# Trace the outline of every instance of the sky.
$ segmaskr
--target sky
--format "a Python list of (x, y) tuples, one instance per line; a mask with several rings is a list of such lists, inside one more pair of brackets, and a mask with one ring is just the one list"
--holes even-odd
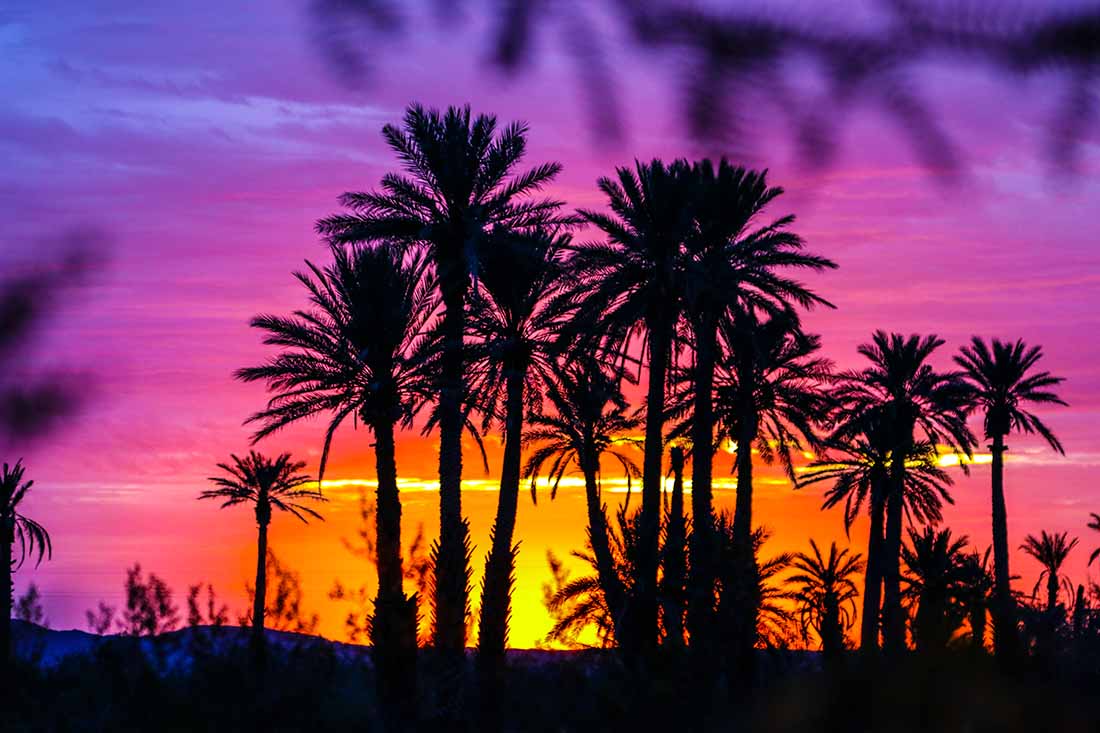
[[(204, 0), (185, 4), (43, 2), (0, 11), (0, 144), (0, 213), (5, 223), (0, 265), (9, 274), (36, 266), (60, 230), (93, 225), (108, 234), (111, 245), (92, 281), (69, 299), (21, 365), (27, 370), (56, 366), (86, 377), (87, 407), (47, 441), (21, 450), (36, 486), (25, 512), (50, 528), (54, 559), (16, 574), (17, 593), (37, 582), (53, 627), (78, 629), (99, 600), (119, 605), (126, 566), (136, 562), (170, 581), (182, 603), (188, 584), (208, 581), (239, 611), (254, 562), (255, 525), (249, 513), (194, 500), (219, 462), (249, 447), (244, 418), (265, 404), (263, 386), (236, 383), (231, 372), (271, 356), (247, 323), (257, 312), (287, 313), (305, 302), (292, 271), (327, 256), (312, 227), (345, 190), (368, 190), (397, 165), (378, 132), (413, 100), (432, 106), (461, 105), (530, 123), (528, 162), (561, 161), (565, 170), (550, 191), (574, 207), (601, 207), (595, 180), (636, 159), (721, 154), (725, 148), (691, 139), (680, 114), (682, 70), (674, 58), (638, 54), (607, 32), (625, 123), (620, 139), (598, 138), (571, 60), (546, 38), (522, 75), (508, 76), (489, 66), (478, 17), (459, 33), (428, 23), (399, 43), (370, 44), (371, 74), (365, 85), (350, 87), (332, 74), (315, 49), (302, 2), (212, 3)], [(932, 67), (921, 78), (936, 90), (937, 108), (967, 154), (964, 174), (948, 185), (923, 166), (896, 125), (868, 109), (851, 109), (834, 165), (818, 171), (799, 164), (783, 131), (761, 110), (741, 130), (754, 138), (745, 164), (768, 167), (770, 180), (786, 189), (772, 213), (792, 213), (811, 250), (839, 262), (839, 270), (809, 280), (837, 309), (808, 314), (806, 327), (823, 335), (826, 354), (843, 368), (859, 365), (855, 349), (876, 329), (938, 334), (948, 341), (934, 361), (943, 368), (971, 335), (1019, 339), (1044, 346), (1044, 367), (1067, 379), (1060, 393), (1072, 406), (1043, 413), (1067, 447), (1063, 458), (1027, 436), (1011, 438), (1006, 485), (1011, 546), (1044, 528), (1083, 538), (1067, 565), (1073, 582), (1085, 582), (1087, 556), (1100, 537), (1086, 528), (1090, 512), (1100, 510), (1095, 478), (1098, 463), (1100, 271), (1096, 140), (1086, 138), (1079, 177), (1054, 175), (1042, 153), (1053, 94), (1043, 77), (1014, 83)], [(340, 639), (345, 609), (326, 597), (334, 581), (373, 583), (370, 570), (340, 543), (356, 531), (358, 492), (373, 485), (370, 436), (349, 428), (336, 436), (324, 522), (303, 526), (287, 515), (274, 520), (270, 540), (278, 556), (302, 574), (307, 608), (322, 615), (321, 632)], [(556, 499), (522, 500), (516, 537), (521, 541), (511, 644), (530, 647), (549, 629), (540, 586), (549, 580), (546, 550), (565, 556), (584, 545), (582, 490), (569, 486)], [(807, 549), (809, 540), (846, 542), (839, 511), (820, 512), (821, 488), (794, 491), (776, 469), (759, 468), (756, 517), (774, 533), (764, 553)], [(438, 530), (435, 439), (407, 432), (398, 443), (406, 535)], [(491, 439), (489, 473), (469, 450), (463, 501), (472, 526), (476, 575), (482, 566), (495, 505), (500, 443)], [(989, 543), (989, 467), (978, 465), (958, 480), (945, 522), (983, 548)], [(318, 422), (287, 430), (261, 445), (266, 452), (292, 451), (316, 468), (322, 428)], [(1015, 551), (1019, 587), (1030, 591), (1039, 568)], [(732, 508), (732, 479), (723, 475), (716, 502)], [(867, 531), (861, 522), (850, 539), (862, 551)], [(733, 458), (722, 455), (716, 471), (728, 472)]]

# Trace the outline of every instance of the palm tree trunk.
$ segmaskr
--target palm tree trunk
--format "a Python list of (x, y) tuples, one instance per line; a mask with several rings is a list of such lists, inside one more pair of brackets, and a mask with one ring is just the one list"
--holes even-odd
[(469, 562), (468, 529), (461, 512), (461, 486), (462, 466), (461, 433), (463, 425), (463, 351), (465, 292), (465, 268), (452, 264), (440, 272), (442, 294), (444, 303), (443, 329), (443, 349), (440, 368), (440, 397), (439, 412), (440, 446), (439, 472), (440, 486), (440, 537), (436, 554), (434, 592), (434, 645), (450, 655), (455, 663), (464, 652), (466, 641), (466, 620), (468, 612)]
[(686, 528), (684, 512), (683, 482), (684, 456), (683, 448), (673, 447), (670, 452), (671, 466), (674, 478), (663, 552), (663, 570), (664, 628), (666, 635), (666, 644), (675, 648), (682, 647), (684, 643), (684, 585), (686, 570), (685, 548), (686, 540)]
[(379, 584), (370, 631), (376, 670), (378, 698), (387, 730), (399, 730), (413, 719), (416, 681), (416, 599), (406, 598), (403, 589), (403, 573), (401, 551), (401, 506), (397, 477), (394, 430), (393, 422), (380, 421), (371, 427), (375, 436), (375, 455), (377, 482), (376, 514), (377, 562)]
[(696, 331), (692, 436), (692, 525), (688, 587), (687, 629), (692, 647), (700, 653), (696, 655), (698, 676), (704, 679), (709, 678), (702, 664), (713, 658), (713, 641), (715, 577), (713, 564), (714, 550), (713, 502), (712, 489), (714, 417), (713, 410), (713, 385), (716, 355), (716, 327), (710, 318), (703, 318)]
[(671, 348), (672, 328), (666, 317), (658, 316), (651, 319), (649, 330), (649, 374), (643, 467), (642, 506), (639, 533), (638, 577), (635, 582), (634, 600), (625, 620), (629, 630), (629, 643), (645, 654), (655, 648), (657, 637), (657, 575), (659, 556), (659, 533), (660, 527), (665, 389), (667, 366)]
[(874, 654), (879, 648), (879, 629), (882, 586), (882, 571), (881, 567), (884, 541), (883, 537), (886, 491), (885, 476), (871, 478), (870, 526), (861, 623), (861, 651)]
[(14, 590), (13, 583), (13, 566), (12, 562), (13, 532), (8, 526), (0, 526), (0, 585), (0, 651), (0, 684), (7, 685), (13, 652), (11, 622)]
[(261, 515), (258, 522), (258, 539), (257, 546), (258, 550), (254, 597), (253, 606), (252, 642), (257, 653), (263, 647), (264, 639), (265, 606), (266, 600), (266, 568), (268, 523)]
[(992, 524), (994, 567), (994, 596), (993, 603), (994, 641), (995, 655), (1002, 661), (1008, 661), (1014, 654), (1016, 635), (1015, 609), (1011, 594), (1007, 516), (1003, 482), (1004, 470), (1003, 460), (1006, 449), (1003, 435), (995, 435), (991, 444), (992, 510)]
[(589, 535), (601, 588), (608, 606), (616, 638), (619, 639), (623, 633), (622, 624), (622, 616), (624, 609), (625, 593), (615, 565), (614, 557), (611, 553), (606, 511), (602, 503), (597, 479), (598, 461), (589, 441), (589, 447), (582, 457), (583, 463), (581, 467), (584, 474)]
[(1057, 600), (1059, 587), (1058, 582), (1057, 568), (1048, 568), (1047, 589), (1047, 612), (1052, 615), (1057, 607)]
[(900, 556), (902, 541), (905, 466), (904, 457), (909, 451), (905, 449), (895, 449), (892, 460), (885, 532), (884, 550), (882, 560), (884, 587), (883, 612), (882, 616), (884, 648), (889, 655), (897, 655), (905, 651), (905, 619), (901, 605), (900, 570)]
[(513, 588), (516, 547), (513, 542), (518, 505), (518, 497), (521, 466), (521, 444), (523, 415), (524, 369), (518, 368), (506, 369), (505, 443), (496, 517), (491, 536), (491, 549), (486, 561), (479, 630), (477, 663), (484, 709), (488, 714), (496, 710), (504, 682), (505, 658), (510, 600)]

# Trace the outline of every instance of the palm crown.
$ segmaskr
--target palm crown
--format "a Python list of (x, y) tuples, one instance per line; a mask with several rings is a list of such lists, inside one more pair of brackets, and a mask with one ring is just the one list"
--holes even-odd
[(1011, 343), (993, 339), (990, 347), (980, 337), (973, 337), (970, 346), (963, 347), (955, 360), (976, 387), (974, 400), (985, 411), (984, 426), (986, 437), (1005, 436), (1014, 430), (1041, 435), (1054, 450), (1065, 453), (1061, 443), (1048, 427), (1035, 415), (1021, 408), (1022, 403), (1067, 405), (1057, 395), (1047, 389), (1061, 383), (1064, 379), (1052, 376), (1048, 371), (1032, 371), (1043, 354), (1039, 346), (1027, 347), (1021, 339)]
[[(861, 371), (848, 373), (837, 395), (850, 413), (858, 415), (880, 416), (894, 446), (912, 442), (914, 430), (932, 445), (945, 444), (969, 457), (975, 439), (966, 425), (967, 413), (974, 392), (959, 372), (938, 372), (928, 362), (929, 357), (945, 342), (936, 336), (889, 334), (882, 330), (874, 332), (871, 344), (861, 344), (858, 351), (872, 363)], [(858, 426), (858, 419), (850, 424)]]
[(403, 258), (399, 253), (380, 247), (333, 248), (334, 263), (324, 269), (307, 262), (310, 271), (295, 276), (309, 291), (312, 309), (296, 311), (290, 318), (264, 314), (252, 320), (252, 325), (267, 332), (264, 343), (284, 348), (279, 354), (261, 366), (238, 370), (237, 377), (244, 381), (265, 381), (274, 393), (265, 409), (250, 417), (249, 422), (261, 424), (254, 437), (256, 441), (294, 422), (321, 413), (330, 413), (318, 475), (323, 479), (333, 435), (349, 416), (357, 417), (370, 428), (379, 420), (410, 424), (417, 410), (429, 399), (433, 385), (431, 322), (434, 310), (433, 281), (422, 257)]
[[(345, 193), (340, 200), (352, 213), (328, 217), (318, 221), (317, 230), (335, 242), (348, 243), (383, 239), (405, 244), (423, 244), (430, 248), (429, 257), (440, 266), (460, 264), (476, 272), (478, 251), (494, 226), (511, 231), (525, 230), (557, 221), (561, 201), (529, 199), (561, 171), (559, 163), (546, 163), (514, 176), (514, 170), (526, 152), (527, 124), (513, 123), (498, 131), (497, 119), (489, 114), (472, 117), (470, 107), (451, 107), (444, 113), (412, 104), (406, 111), (402, 126), (385, 125), (382, 136), (400, 159), (407, 175), (388, 173), (381, 180), (381, 192)], [(441, 277), (461, 277), (469, 272), (440, 272)]]
[(551, 496), (555, 495), (562, 478), (572, 469), (584, 469), (588, 460), (595, 463), (589, 467), (598, 474), (600, 455), (608, 454), (622, 467), (629, 484), (641, 474), (632, 457), (618, 446), (637, 445), (637, 440), (628, 437), (638, 429), (641, 421), (631, 414), (614, 378), (593, 358), (582, 357), (555, 369), (556, 379), (548, 385), (546, 396), (554, 409), (553, 413), (539, 413), (530, 418), (531, 429), (525, 435), (525, 441), (535, 446), (528, 457), (523, 475), (530, 479), (533, 498), (537, 479), (545, 470), (551, 486)]
[(31, 480), (24, 480), (25, 470), (21, 460), (12, 465), (4, 463), (0, 477), (0, 530), (6, 534), (9, 540), (19, 546), (19, 559), (12, 562), (15, 568), (21, 567), (27, 557), (37, 554), (36, 564), (40, 564), (44, 557), (48, 558), (52, 556), (52, 546), (49, 534), (39, 523), (18, 511), (20, 506), (35, 482)]
[[(752, 331), (752, 385), (741, 385), (745, 375), (732, 363), (722, 364), (716, 376), (716, 408), (722, 435), (736, 441), (741, 434), (741, 421), (754, 420), (756, 440), (753, 446), (738, 446), (738, 450), (755, 449), (767, 464), (779, 460), (792, 481), (796, 481), (791, 453), (821, 446), (814, 429), (814, 422), (825, 413), (829, 403), (818, 385), (830, 374), (832, 362), (816, 355), (821, 345), (820, 336), (803, 334), (791, 317), (777, 316), (756, 324)], [(742, 389), (751, 389), (754, 414), (745, 415), (738, 396)], [(733, 332), (739, 327), (730, 322), (724, 330), (726, 340), (732, 342), (737, 338)]]
[(468, 327), (469, 341), (466, 346), (469, 369), (470, 403), (484, 414), (484, 427), (502, 415), (500, 400), (507, 377), (512, 374), (522, 374), (525, 382), (524, 396), (527, 410), (537, 410), (541, 404), (542, 388), (553, 381), (554, 358), (560, 349), (560, 331), (572, 307), (569, 299), (560, 296), (568, 278), (561, 256), (569, 243), (569, 236), (540, 231), (530, 235), (501, 235), (479, 255), (477, 285), (472, 296)]
[(201, 492), (199, 499), (222, 499), (221, 508), (247, 503), (254, 505), (258, 523), (265, 526), (271, 519), (272, 510), (286, 511), (306, 523), (309, 518), (323, 519), (320, 514), (301, 501), (326, 501), (320, 493), (303, 487), (314, 479), (307, 474), (301, 473), (306, 463), (292, 460), (290, 453), (284, 453), (273, 459), (252, 450), (246, 457), (231, 455), (232, 463), (218, 463), (224, 474), (207, 479), (216, 486)]
[(791, 564), (794, 574), (787, 578), (787, 583), (797, 586), (793, 596), (799, 615), (799, 623), (804, 641), (808, 639), (811, 631), (824, 640), (825, 634), (834, 633), (836, 629), (827, 629), (828, 624), (836, 624), (842, 634), (855, 624), (856, 602), (859, 592), (854, 578), (863, 572), (864, 566), (861, 555), (845, 549), (838, 549), (835, 543), (831, 543), (827, 559), (822, 553), (815, 541), (810, 539), (812, 554), (798, 553), (794, 555)]
[(1021, 549), (1041, 564), (1043, 568), (1037, 580), (1033, 593), (1036, 594), (1041, 584), (1046, 581), (1048, 588), (1048, 605), (1052, 607), (1056, 600), (1061, 568), (1069, 554), (1079, 542), (1078, 538), (1069, 539), (1067, 532), (1057, 533), (1049, 533), (1043, 529), (1039, 537), (1032, 535), (1027, 535)]

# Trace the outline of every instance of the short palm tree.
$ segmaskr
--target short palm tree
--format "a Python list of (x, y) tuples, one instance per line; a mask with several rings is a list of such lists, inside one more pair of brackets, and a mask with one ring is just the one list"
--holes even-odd
[(838, 658), (846, 647), (847, 632), (856, 624), (856, 600), (859, 594), (855, 579), (865, 569), (861, 555), (850, 553), (848, 549), (838, 549), (835, 542), (831, 543), (827, 557), (822, 554), (815, 541), (810, 539), (812, 554), (796, 553), (791, 563), (794, 574), (787, 578), (787, 583), (796, 586), (793, 595), (803, 640), (808, 642), (812, 634), (819, 638), (825, 659), (830, 661)]
[(987, 548), (985, 552), (971, 551), (963, 555), (959, 571), (960, 579), (958, 599), (965, 613), (970, 629), (970, 645), (973, 652), (984, 652), (985, 642), (988, 614), (994, 581), (990, 564), (991, 548)]
[(1022, 340), (1010, 342), (993, 339), (989, 345), (979, 337), (974, 337), (955, 359), (975, 388), (977, 406), (984, 411), (984, 436), (991, 441), (992, 519), (994, 574), (996, 582), (994, 604), (994, 641), (996, 654), (1002, 658), (1011, 654), (1015, 643), (1016, 624), (1012, 601), (1007, 516), (1004, 488), (1004, 454), (1007, 449), (1005, 439), (1013, 431), (1040, 435), (1056, 452), (1065, 453), (1061, 443), (1041, 419), (1022, 407), (1027, 403), (1039, 405), (1066, 405), (1051, 389), (1064, 380), (1034, 368), (1043, 355), (1039, 346), (1028, 347)]
[(608, 456), (622, 468), (629, 483), (641, 474), (626, 448), (637, 443), (630, 435), (639, 428), (641, 421), (629, 413), (616, 376), (591, 355), (576, 354), (566, 358), (555, 369), (555, 380), (547, 385), (546, 397), (554, 412), (539, 412), (530, 417), (531, 428), (524, 439), (532, 446), (523, 473), (529, 480), (534, 498), (538, 477), (546, 475), (554, 497), (562, 478), (571, 470), (578, 470), (584, 478), (589, 540), (593, 564), (609, 614), (609, 623), (615, 633), (622, 633), (619, 628), (627, 599), (627, 592), (619, 573), (601, 490), (601, 457)]
[(402, 249), (424, 250), (436, 273), (443, 307), (442, 340), (437, 386), (440, 439), (440, 536), (435, 558), (434, 643), (455, 661), (465, 648), (470, 570), (468, 528), (461, 509), (462, 446), (461, 436), (465, 423), (464, 339), (466, 324), (466, 303), (480, 250), (495, 232), (526, 232), (562, 221), (560, 201), (532, 197), (560, 173), (560, 163), (546, 163), (520, 173), (516, 171), (526, 152), (527, 125), (515, 122), (500, 130), (494, 115), (472, 115), (469, 107), (450, 107), (443, 113), (414, 104), (407, 109), (401, 125), (385, 125), (383, 136), (404, 167), (404, 174), (385, 174), (379, 191), (344, 194), (340, 201), (350, 212), (319, 220), (316, 230), (338, 244), (385, 241)]
[(11, 622), (14, 590), (13, 573), (23, 565), (28, 556), (36, 556), (36, 566), (44, 559), (52, 556), (51, 538), (45, 528), (36, 521), (21, 513), (20, 507), (33, 485), (33, 480), (25, 480), (25, 469), (21, 460), (12, 465), (4, 463), (0, 477), (0, 574), (0, 615), (0, 669), (6, 669), (11, 655)]
[(636, 335), (643, 335), (648, 372), (638, 570), (635, 598), (624, 622), (629, 628), (619, 635), (620, 645), (637, 650), (651, 650), (658, 638), (657, 582), (664, 429), (668, 374), (673, 358), (674, 337), (682, 315), (681, 269), (685, 242), (692, 228), (690, 169), (684, 160), (667, 165), (656, 158), (649, 163), (637, 162), (634, 168), (618, 167), (615, 178), (601, 178), (597, 184), (607, 198), (611, 213), (582, 210), (582, 216), (607, 236), (607, 242), (585, 244), (574, 249), (570, 265), (585, 276), (578, 284), (578, 296), (585, 301), (576, 321), (588, 329), (599, 323), (608, 350), (624, 358)]
[(289, 453), (284, 453), (273, 459), (251, 450), (244, 458), (231, 454), (231, 462), (217, 464), (224, 474), (208, 479), (216, 487), (202, 491), (198, 498), (220, 500), (222, 508), (248, 503), (253, 507), (258, 530), (258, 550), (254, 602), (252, 616), (253, 641), (257, 648), (262, 647), (266, 597), (266, 564), (268, 553), (268, 528), (275, 511), (288, 512), (307, 524), (310, 518), (323, 519), (319, 513), (307, 506), (302, 502), (326, 500), (317, 491), (303, 487), (313, 481), (312, 477), (301, 472), (306, 463), (293, 461)]
[(968, 537), (953, 538), (950, 529), (937, 530), (928, 525), (920, 532), (909, 529), (909, 544), (902, 547), (902, 556), (908, 571), (905, 581), (907, 585), (906, 594), (916, 608), (912, 623), (913, 637), (918, 650), (925, 652), (942, 652), (965, 618), (965, 609), (960, 600), (963, 590), (963, 565)]
[(1020, 548), (1041, 564), (1043, 569), (1038, 578), (1032, 596), (1037, 595), (1039, 588), (1045, 579), (1047, 592), (1046, 609), (1050, 613), (1056, 610), (1058, 603), (1058, 594), (1062, 579), (1061, 568), (1070, 552), (1078, 543), (1078, 538), (1068, 539), (1068, 533), (1047, 533), (1044, 529), (1038, 537), (1028, 534)]
[[(828, 509), (843, 503), (846, 535), (864, 506), (868, 507), (870, 522), (861, 619), (860, 647), (863, 652), (878, 650), (882, 591), (882, 557), (884, 550), (884, 526), (890, 462), (889, 448), (882, 426), (871, 423), (864, 424), (863, 433), (845, 437), (846, 427), (842, 422), (835, 435), (826, 440), (826, 454), (809, 465), (799, 477), (799, 485), (803, 487), (821, 482), (832, 482), (825, 493), (822, 509)], [(954, 481), (937, 463), (938, 456), (934, 448), (926, 443), (915, 443), (907, 463), (904, 508), (913, 521), (924, 523), (941, 521), (943, 502), (953, 503), (948, 489)], [(845, 406), (837, 405), (838, 414), (843, 412)]]
[(504, 444), (497, 512), (491, 533), (491, 547), (486, 560), (478, 641), (478, 664), (483, 693), (502, 688), (516, 547), (513, 543), (522, 466), (521, 441), (525, 414), (540, 408), (545, 386), (553, 380), (554, 359), (559, 349), (559, 331), (570, 310), (570, 301), (559, 296), (566, 282), (561, 253), (569, 238), (540, 231), (532, 236), (503, 236), (479, 255), (477, 280), (469, 320), (469, 346), (471, 403), (484, 414), (484, 430), (497, 421), (504, 426)]
[(923, 337), (876, 331), (870, 344), (862, 344), (858, 351), (872, 363), (863, 369), (845, 374), (834, 392), (835, 399), (846, 406), (848, 431), (857, 434), (863, 431), (864, 423), (881, 424), (890, 446), (890, 465), (887, 488), (883, 562), (882, 567), (884, 583), (883, 614), (884, 646), (889, 653), (900, 654), (906, 647), (905, 618), (902, 606), (900, 560), (906, 476), (909, 458), (916, 443), (923, 441), (937, 449), (942, 445), (960, 456), (970, 457), (974, 439), (966, 423), (974, 391), (959, 372), (938, 372), (929, 362), (930, 357), (945, 342), (936, 336)]
[(435, 340), (433, 333), (434, 283), (423, 256), (404, 256), (391, 248), (356, 246), (332, 249), (333, 263), (323, 268), (308, 262), (309, 272), (295, 275), (309, 293), (309, 307), (286, 317), (263, 315), (253, 319), (252, 325), (266, 333), (265, 343), (281, 347), (281, 352), (262, 366), (238, 370), (237, 377), (245, 381), (265, 381), (272, 395), (266, 408), (248, 419), (260, 425), (254, 440), (259, 440), (293, 423), (323, 415), (327, 420), (318, 480), (323, 481), (331, 444), (337, 429), (350, 418), (364, 425), (372, 432), (377, 482), (376, 549), (379, 584), (371, 627), (381, 700), (403, 702), (415, 682), (416, 640), (418, 598), (404, 596), (401, 548), (401, 506), (395, 450), (395, 431), (410, 426), (416, 413), (433, 396)]

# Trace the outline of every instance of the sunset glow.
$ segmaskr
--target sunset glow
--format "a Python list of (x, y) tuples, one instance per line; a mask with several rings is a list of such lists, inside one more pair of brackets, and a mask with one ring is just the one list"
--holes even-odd
[[(118, 605), (126, 568), (136, 562), (168, 579), (181, 603), (190, 584), (211, 582), (237, 615), (246, 609), (245, 583), (255, 568), (255, 521), (246, 507), (224, 510), (195, 500), (218, 463), (248, 450), (251, 428), (241, 424), (269, 398), (261, 385), (234, 381), (233, 371), (273, 355), (248, 320), (259, 313), (287, 314), (305, 305), (305, 293), (291, 273), (329, 256), (313, 230), (317, 218), (336, 212), (342, 192), (371, 189), (398, 164), (378, 133), (414, 99), (434, 107), (470, 103), (475, 111), (530, 122), (528, 163), (559, 159), (565, 170), (548, 193), (573, 207), (604, 208), (595, 179), (635, 159), (741, 153), (739, 146), (698, 142), (676, 118), (676, 71), (642, 55), (621, 60), (626, 130), (619, 140), (595, 138), (569, 63), (550, 53), (520, 78), (484, 70), (475, 54), (444, 33), (410, 39), (406, 63), (382, 54), (367, 86), (351, 91), (328, 73), (300, 32), (301, 2), (237, 8), (203, 1), (179, 10), (111, 3), (115, 10), (48, 2), (0, 12), (0, 50), (11, 62), (0, 71), (0, 149), (9, 163), (0, 170), (0, 208), (7, 226), (0, 266), (13, 272), (31, 267), (45, 240), (61, 226), (95, 223), (113, 242), (93, 283), (68, 303), (33, 350), (49, 368), (89, 375), (88, 404), (54, 438), (25, 450), (36, 489), (27, 511), (50, 526), (55, 558), (16, 574), (16, 594), (35, 581), (53, 628), (85, 628), (85, 612), (101, 600)], [(895, 122), (861, 109), (831, 168), (797, 165), (789, 140), (765, 124), (748, 165), (770, 168), (769, 180), (786, 188), (774, 212), (797, 214), (796, 231), (840, 268), (809, 281), (837, 307), (811, 310), (803, 319), (840, 370), (864, 366), (856, 350), (876, 328), (941, 335), (948, 342), (932, 360), (944, 370), (973, 333), (1043, 345), (1044, 368), (1067, 379), (1059, 392), (1071, 406), (1040, 409), (1067, 449), (1063, 458), (1034, 435), (1010, 435), (1005, 478), (1015, 587), (1031, 592), (1041, 568), (1017, 549), (1026, 534), (1055, 529), (1082, 539), (1065, 566), (1075, 584), (1100, 577), (1086, 562), (1100, 535), (1085, 528), (1091, 512), (1100, 511), (1096, 477), (1100, 462), (1100, 253), (1096, 212), (1100, 150), (1090, 139), (1076, 178), (1061, 180), (1034, 151), (1048, 96), (1036, 90), (1034, 107), (1020, 111), (1014, 92), (988, 77), (955, 84), (928, 70), (946, 88), (942, 114), (958, 129), (971, 156), (963, 179), (946, 184), (894, 135)], [(376, 488), (372, 434), (349, 423), (336, 436), (323, 485), (325, 521), (303, 524), (284, 514), (272, 522), (271, 546), (282, 561), (302, 573), (307, 609), (320, 613), (322, 635), (342, 640), (347, 606), (328, 598), (334, 582), (375, 587), (374, 569), (341, 544), (357, 532), (359, 496)], [(550, 550), (575, 574), (591, 572), (569, 553), (585, 549), (584, 479), (566, 474), (553, 501), (546, 481), (522, 482), (516, 536), (520, 544), (509, 641), (513, 647), (534, 647), (551, 625), (542, 600)], [(779, 464), (765, 465), (755, 449), (754, 521), (772, 532), (762, 555), (808, 549), (808, 538), (866, 552), (866, 517), (845, 534), (841, 508), (821, 512), (823, 485), (794, 490)], [(439, 527), (437, 435), (421, 436), (422, 419), (397, 439), (404, 545), (421, 529), (430, 541)], [(956, 481), (944, 521), (982, 550), (990, 543), (990, 454), (977, 416), (970, 425), (981, 441), (971, 457), (941, 451), (936, 462)], [(498, 495), (502, 444), (497, 430), (487, 438), (488, 473), (472, 440), (464, 439), (463, 512), (470, 520), (476, 604)], [(259, 445), (268, 454), (290, 451), (316, 473), (326, 424), (320, 421), (280, 431)], [(725, 439), (715, 457), (715, 508), (733, 512), (737, 443)], [(617, 462), (605, 457), (601, 482), (608, 508), (640, 502), (640, 480), (628, 482)], [(636, 407), (645, 393), (643, 384), (628, 395)], [(795, 471), (816, 459), (804, 450)], [(1010, 104), (1013, 123), (1000, 124)]]

